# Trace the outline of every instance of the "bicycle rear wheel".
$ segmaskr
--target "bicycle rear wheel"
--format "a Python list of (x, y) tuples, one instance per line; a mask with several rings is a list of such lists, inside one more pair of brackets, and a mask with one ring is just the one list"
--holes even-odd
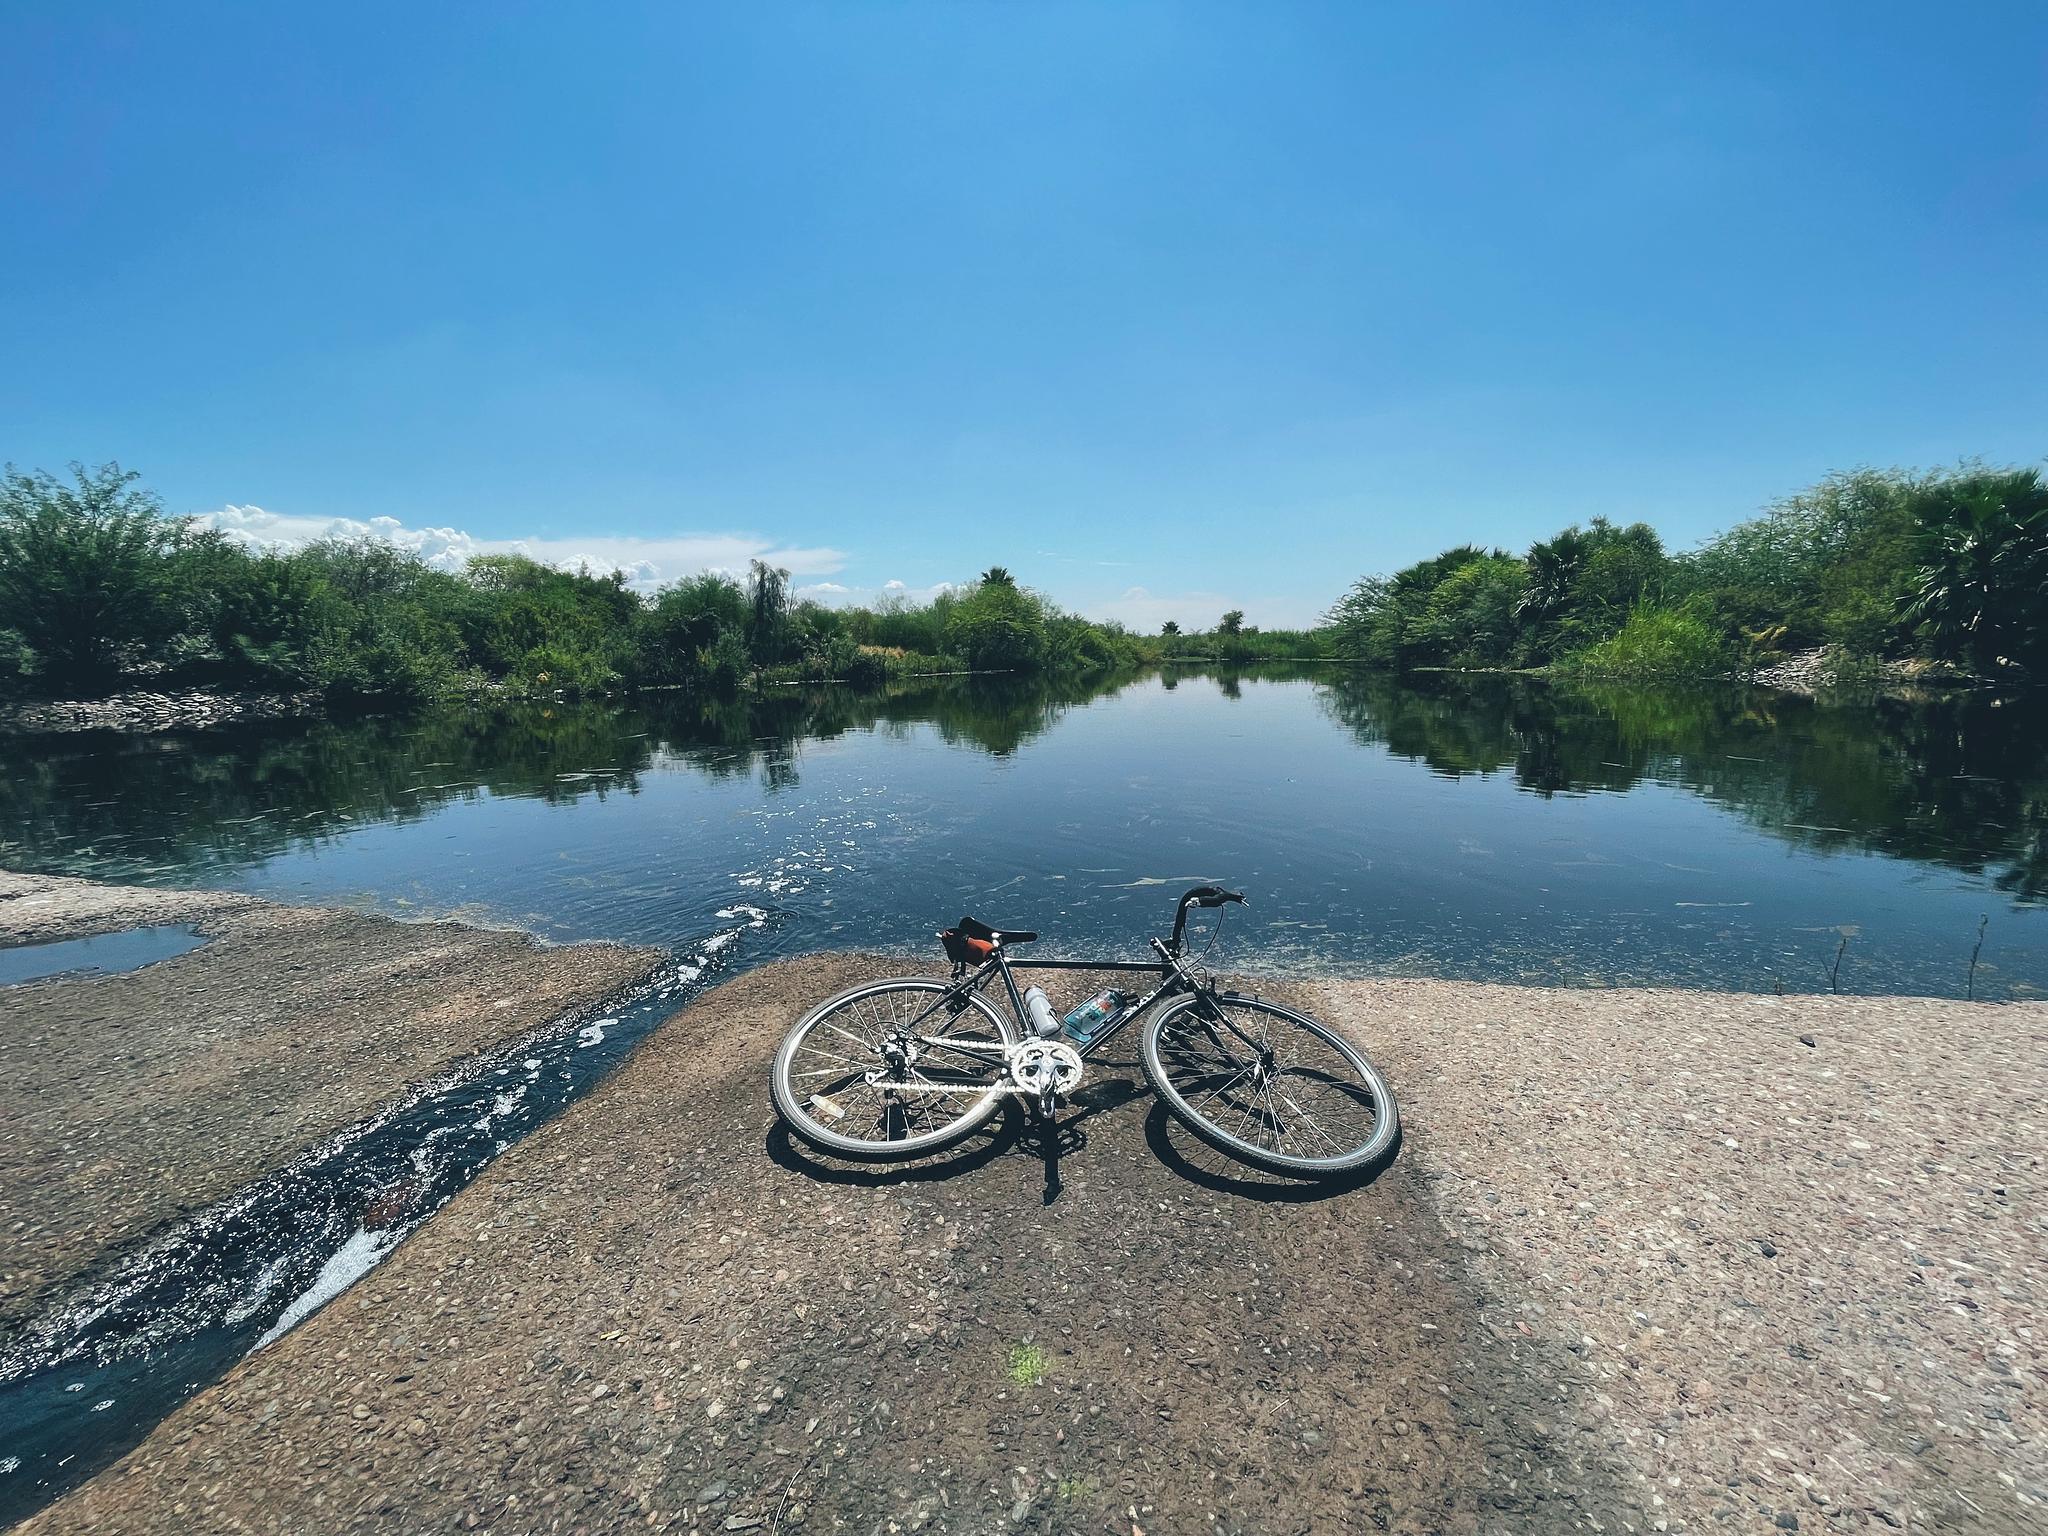
[(1197, 995), (1171, 1002), (1146, 1023), (1140, 1054), (1144, 1072), (1171, 1112), (1205, 1143), (1250, 1166), (1295, 1177), (1328, 1178), (1357, 1172), (1375, 1163), (1392, 1148), (1399, 1128), (1398, 1106), (1381, 1072), (1347, 1040), (1308, 1015), (1268, 1001), (1232, 994)]
[(966, 1137), (997, 1111), (1008, 1080), (1006, 1050), (1016, 1037), (1012, 1024), (977, 994), (949, 994), (948, 984), (932, 979), (895, 979), (859, 985), (819, 1005), (795, 1025), (778, 1050), (770, 1073), (775, 1106), (793, 1133), (823, 1151), (853, 1160), (892, 1161), (922, 1156)]

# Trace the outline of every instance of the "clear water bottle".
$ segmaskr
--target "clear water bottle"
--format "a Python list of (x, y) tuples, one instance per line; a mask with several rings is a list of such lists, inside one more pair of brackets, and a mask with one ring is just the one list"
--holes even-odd
[(1127, 1000), (1125, 994), (1116, 988), (1106, 988), (1068, 1013), (1063, 1021), (1065, 1033), (1078, 1044), (1087, 1045), (1121, 1014)]

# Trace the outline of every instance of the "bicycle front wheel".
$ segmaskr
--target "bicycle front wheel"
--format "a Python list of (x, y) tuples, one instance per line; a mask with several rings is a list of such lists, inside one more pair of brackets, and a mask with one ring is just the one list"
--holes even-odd
[(1015, 1040), (1014, 1026), (978, 994), (958, 993), (944, 982), (928, 979), (896, 979), (859, 985), (817, 1006), (794, 1026), (776, 1054), (770, 1077), (775, 1105), (791, 1131), (821, 1150), (845, 1158), (884, 1162), (919, 1157), (964, 1138), (996, 1112), (1008, 1082), (1007, 1049)]
[(1381, 1072), (1344, 1038), (1308, 1015), (1267, 1001), (1233, 994), (1199, 994), (1174, 1001), (1147, 1022), (1139, 1055), (1146, 1075), (1171, 1112), (1208, 1145), (1255, 1168), (1297, 1177), (1328, 1178), (1361, 1171), (1392, 1149), (1400, 1125), (1394, 1097)]

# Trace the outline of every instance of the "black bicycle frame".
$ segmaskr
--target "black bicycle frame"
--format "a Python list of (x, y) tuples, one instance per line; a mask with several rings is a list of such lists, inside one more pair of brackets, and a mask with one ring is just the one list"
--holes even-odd
[[(1115, 971), (1158, 975), (1164, 978), (1150, 993), (1121, 1010), (1109, 1023), (1076, 1050), (1084, 1060), (1163, 998), (1181, 992), (1200, 994), (1206, 989), (1182, 970), (1177, 953), (1156, 938), (1150, 942), (1161, 957), (1156, 961), (1025, 959), (1013, 960), (1000, 948), (976, 970), (957, 974), (944, 994), (904, 1026), (912, 1031), (934, 1012), (956, 999), (981, 991), (992, 977), (1000, 975), (1015, 1019), (1028, 1030), (1032, 1021), (1014, 976), (1014, 970)], [(1213, 1038), (1217, 1021), (1250, 1048), (1259, 1048), (1225, 1014), (1213, 1019), (1205, 1017), (1203, 1022)], [(979, 1057), (996, 1049), (977, 1042), (933, 1041), (963, 1054)]]

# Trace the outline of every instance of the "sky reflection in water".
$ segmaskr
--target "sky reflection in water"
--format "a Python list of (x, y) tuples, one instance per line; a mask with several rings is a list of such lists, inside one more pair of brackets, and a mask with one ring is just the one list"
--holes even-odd
[(1254, 906), (1231, 916), (1218, 955), (1255, 969), (1436, 975), (1496, 981), (1823, 989), (1843, 936), (1842, 990), (1961, 994), (1981, 914), (1990, 914), (1978, 995), (2022, 998), (2048, 990), (2048, 743), (2037, 699), (1821, 704), (1760, 689), (1711, 694), (1556, 688), (1521, 679), (1381, 676), (1325, 666), (1224, 676), (1182, 672), (1090, 689), (988, 679), (942, 681), (879, 699), (788, 689), (752, 707), (655, 694), (629, 701), (266, 727), (166, 739), (16, 738), (0, 743), (0, 864), (117, 879), (230, 886), (271, 896), (521, 924), (553, 937), (684, 943), (718, 929), (718, 910), (748, 901), (774, 916), (749, 958), (852, 945), (932, 950), (931, 931), (966, 911), (1047, 934), (1041, 953), (1131, 952), (1164, 926), (1177, 887), (1214, 878), (1246, 889)]

